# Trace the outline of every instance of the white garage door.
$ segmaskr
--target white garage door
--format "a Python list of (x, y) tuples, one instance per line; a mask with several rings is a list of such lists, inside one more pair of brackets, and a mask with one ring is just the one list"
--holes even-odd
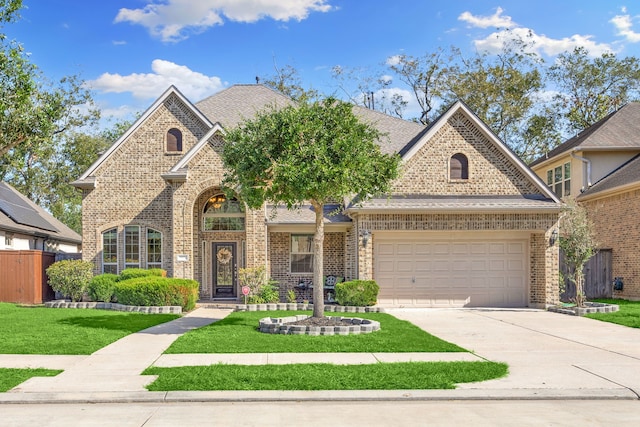
[(415, 235), (402, 238), (376, 235), (374, 239), (374, 278), (380, 286), (379, 303), (383, 305), (441, 307), (527, 307), (528, 297), (527, 239), (493, 239), (486, 235), (476, 237), (469, 233), (451, 237), (420, 236)]

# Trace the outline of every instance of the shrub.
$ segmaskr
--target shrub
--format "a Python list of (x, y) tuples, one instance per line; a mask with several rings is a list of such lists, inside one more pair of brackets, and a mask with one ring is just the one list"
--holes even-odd
[(79, 260), (64, 260), (56, 262), (47, 268), (46, 272), (48, 277), (48, 282), (54, 290), (70, 297), (75, 302), (81, 300), (93, 276), (93, 264), (87, 261)]
[(193, 309), (197, 300), (199, 284), (195, 280), (185, 279), (170, 278), (155, 276), (145, 276), (117, 282), (115, 288), (115, 295), (119, 303), (128, 305), (149, 306), (181, 306), (183, 311), (189, 311)]
[(378, 284), (372, 280), (351, 280), (353, 281), (344, 282), (336, 284), (335, 291), (335, 297), (338, 304), (352, 306), (371, 306), (376, 304), (379, 290)]
[(274, 286), (277, 282), (267, 279), (265, 266), (258, 266), (260, 267), (244, 268), (239, 269), (239, 278), (241, 286), (248, 286), (250, 290), (248, 295), (247, 302), (251, 304), (264, 303), (275, 303), (279, 302), (279, 293), (278, 288)]
[(115, 274), (107, 273), (95, 276), (91, 280), (88, 286), (88, 292), (92, 301), (98, 301), (111, 302), (113, 298), (114, 294), (115, 285), (119, 278), (119, 276)]
[(121, 271), (119, 281), (129, 280), (130, 279), (151, 276), (162, 277), (166, 277), (166, 271), (162, 269), (158, 268), (150, 269), (132, 268), (128, 268)]

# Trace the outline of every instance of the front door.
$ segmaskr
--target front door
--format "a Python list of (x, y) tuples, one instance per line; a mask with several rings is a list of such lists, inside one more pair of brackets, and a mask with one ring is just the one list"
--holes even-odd
[(237, 245), (235, 242), (214, 242), (213, 244), (213, 298), (235, 298), (237, 294)]

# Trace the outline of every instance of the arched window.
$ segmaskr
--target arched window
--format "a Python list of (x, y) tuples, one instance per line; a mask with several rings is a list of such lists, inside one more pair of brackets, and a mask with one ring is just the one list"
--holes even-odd
[(449, 176), (450, 180), (468, 180), (468, 160), (466, 156), (462, 153), (458, 153), (453, 155), (450, 159), (449, 170)]
[(245, 228), (245, 220), (244, 205), (234, 198), (228, 199), (222, 194), (218, 194), (211, 197), (205, 205), (203, 214), (204, 218), (204, 222), (203, 227), (205, 231), (243, 231)]
[(180, 130), (176, 128), (172, 128), (167, 132), (166, 139), (166, 151), (171, 152), (182, 152), (182, 134)]

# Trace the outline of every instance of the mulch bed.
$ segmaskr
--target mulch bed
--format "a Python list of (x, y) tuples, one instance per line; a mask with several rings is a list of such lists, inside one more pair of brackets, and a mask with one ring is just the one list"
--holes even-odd
[(314, 317), (310, 317), (304, 320), (300, 320), (293, 322), (288, 322), (287, 325), (293, 325), (316, 326), (351, 326), (354, 324), (350, 322), (342, 320), (338, 317), (324, 317), (318, 318)]

